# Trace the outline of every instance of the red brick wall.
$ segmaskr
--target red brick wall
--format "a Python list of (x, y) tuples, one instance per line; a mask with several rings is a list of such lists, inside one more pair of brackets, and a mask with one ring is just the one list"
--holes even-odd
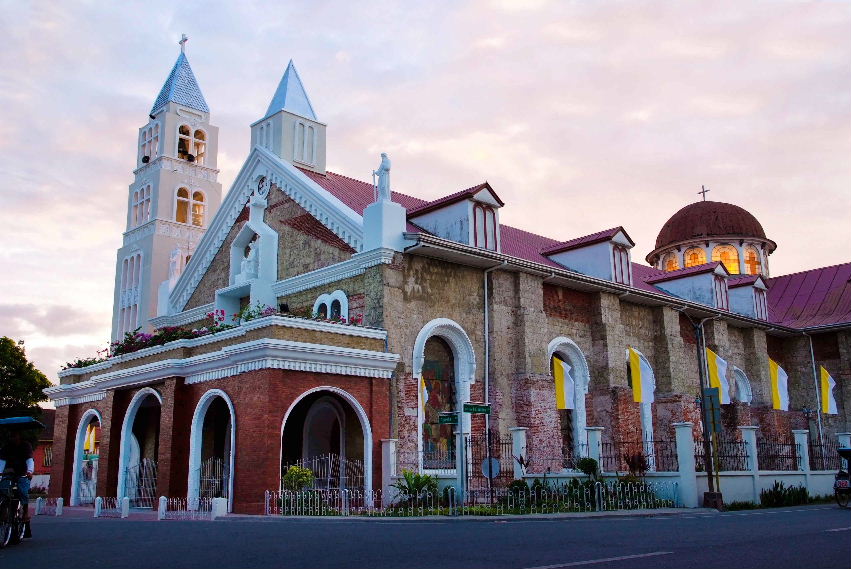
[[(277, 489), (279, 483), (282, 420), (288, 408), (304, 392), (315, 387), (330, 385), (344, 390), (356, 398), (368, 415), (372, 432), (373, 488), (381, 486), (381, 456), (380, 441), (390, 437), (389, 380), (278, 370), (262, 370), (211, 382), (184, 386), (182, 378), (174, 378), (152, 386), (159, 391), (163, 398), (160, 419), (158, 466), (158, 495), (185, 496), (187, 491), (190, 430), (193, 414), (200, 398), (210, 389), (219, 389), (228, 394), (234, 406), (236, 421), (234, 508), (238, 513), (261, 513), (266, 489)], [(102, 496), (114, 496), (117, 491), (121, 428), (129, 402), (139, 389), (109, 392), (104, 400), (99, 402), (61, 407), (57, 410), (54, 440), (54, 466), (52, 471), (51, 496), (70, 498), (74, 438), (81, 415), (89, 408), (97, 408), (104, 417), (100, 447), (98, 494)]]
[(543, 284), (543, 295), (544, 311), (547, 316), (561, 318), (583, 323), (590, 323), (593, 315), (593, 295), (548, 284)]

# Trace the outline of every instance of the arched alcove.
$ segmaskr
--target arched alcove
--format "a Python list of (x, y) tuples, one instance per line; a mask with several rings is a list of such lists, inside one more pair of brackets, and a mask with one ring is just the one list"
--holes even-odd
[(139, 390), (131, 400), (122, 424), (117, 494), (118, 498), (129, 497), (132, 507), (154, 507), (157, 497), (157, 462), (159, 446), (159, 428), (162, 397), (155, 389), (146, 387)]
[(224, 497), (228, 499), (229, 511), (232, 510), (236, 435), (236, 417), (233, 403), (225, 392), (219, 389), (211, 389), (203, 395), (196, 406), (191, 425), (188, 483), (188, 498), (192, 499), (201, 497), (208, 498)]
[(72, 473), (70, 505), (75, 506), (94, 503), (97, 492), (98, 455), (97, 448), (93, 449), (89, 447), (91, 439), (99, 440), (97, 431), (91, 436), (90, 429), (103, 429), (102, 414), (97, 409), (89, 409), (83, 415), (78, 425), (75, 437), (74, 450), (72, 465)]
[(573, 393), (569, 394), (573, 403), (573, 408), (570, 413), (560, 413), (560, 421), (569, 421), (572, 446), (571, 450), (575, 456), (581, 456), (582, 445), (587, 445), (587, 436), (586, 432), (587, 418), (585, 395), (589, 392), (590, 375), (588, 363), (582, 351), (574, 341), (566, 337), (559, 337), (552, 340), (548, 346), (548, 361), (552, 364), (554, 356), (567, 363), (570, 369), (569, 373), (574, 381)]

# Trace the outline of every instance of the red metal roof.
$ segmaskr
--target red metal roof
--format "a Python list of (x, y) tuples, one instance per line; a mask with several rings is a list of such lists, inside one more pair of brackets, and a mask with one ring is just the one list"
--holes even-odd
[(719, 265), (723, 266), (721, 262), (715, 261), (708, 263), (671, 271), (664, 272), (654, 277), (649, 278), (646, 282), (653, 284), (681, 278), (715, 271)]
[(767, 279), (769, 289), (767, 294), (769, 321), (788, 327), (801, 328), (851, 322), (851, 266), (851, 262)]
[(614, 228), (609, 229), (592, 234), (576, 238), (562, 242), (541, 251), (542, 255), (553, 255), (562, 252), (594, 244), (611, 240), (618, 232), (623, 232), (629, 242), (634, 246), (635, 244), (623, 228), (619, 226)]
[[(797, 328), (851, 322), (851, 262), (779, 277), (767, 280), (769, 320), (780, 325)], [(504, 254), (555, 268), (565, 268), (541, 253), (565, 244), (593, 238), (619, 229), (615, 228), (569, 241), (562, 242), (506, 225), (501, 223), (501, 247)], [(302, 170), (304, 174), (360, 215), (367, 206), (374, 201), (373, 185), (331, 172), (324, 175)], [(713, 270), (719, 263), (715, 262), (670, 272), (633, 262), (633, 287), (646, 291), (666, 294), (652, 284), (673, 278)], [(479, 185), (431, 202), (397, 192), (392, 192), (392, 199), (410, 211), (480, 189), (484, 186)], [(408, 221), (407, 230), (413, 232), (423, 232), (422, 228)], [(750, 277), (736, 277), (736, 282)]]
[(486, 182), (437, 199), (414, 208), (408, 210), (408, 216), (421, 215), (435, 210), (447, 205), (463, 200), (472, 198), (481, 190), (486, 189), (492, 194), (494, 198), (500, 206), (504, 206), (504, 203), (488, 184)]
[(756, 282), (760, 277), (759, 275), (745, 275), (729, 278), (727, 282), (729, 288), (735, 288), (750, 285)]

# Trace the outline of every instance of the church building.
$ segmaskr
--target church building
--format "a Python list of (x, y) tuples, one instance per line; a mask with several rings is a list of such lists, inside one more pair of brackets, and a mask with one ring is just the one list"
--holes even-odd
[[(224, 194), (217, 179), (217, 127), (181, 44), (181, 52), (139, 131), (136, 167), (128, 193), (127, 223), (116, 264), (111, 358), (60, 372), (60, 385), (46, 390), (56, 407), (50, 494), (80, 505), (95, 496), (129, 497), (135, 506), (151, 506), (157, 497), (227, 497), (232, 512), (261, 513), (265, 490), (278, 490), (283, 470), (294, 463), (311, 467), (323, 488), (380, 489), (392, 475), (408, 469), (452, 479), (458, 472), (458, 444), (475, 445), (487, 431), (496, 442), (524, 436), (523, 460), (529, 472), (570, 472), (591, 442), (612, 447), (637, 443), (655, 469), (663, 469), (660, 449), (674, 439), (673, 423), (692, 421), (695, 437), (701, 437), (702, 378), (719, 386), (724, 436), (735, 440), (742, 425), (757, 426), (761, 437), (789, 439), (794, 428), (827, 438), (851, 430), (851, 263), (773, 276), (769, 260), (778, 247), (744, 206), (705, 200), (677, 210), (661, 228), (653, 251), (644, 259), (633, 259), (629, 227), (617, 226), (564, 241), (501, 224), (501, 209), (509, 206), (489, 183), (464, 180), (435, 201), (418, 198), (391, 184), (391, 157), (384, 154), (362, 168), (374, 177), (364, 181), (326, 170), (326, 129), (291, 61), (266, 109), (251, 126), (251, 145), (231, 188)], [(468, 402), (490, 408), (488, 415), (463, 412)], [(617, 455), (604, 470), (624, 470)]]

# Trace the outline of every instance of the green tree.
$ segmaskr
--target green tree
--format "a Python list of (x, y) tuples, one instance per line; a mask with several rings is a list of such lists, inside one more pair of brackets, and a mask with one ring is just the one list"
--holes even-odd
[(38, 403), (48, 399), (42, 390), (52, 385), (47, 377), (34, 366), (27, 358), (22, 343), (18, 343), (5, 336), (0, 339), (0, 417), (33, 414), (40, 416), (40, 409)]

